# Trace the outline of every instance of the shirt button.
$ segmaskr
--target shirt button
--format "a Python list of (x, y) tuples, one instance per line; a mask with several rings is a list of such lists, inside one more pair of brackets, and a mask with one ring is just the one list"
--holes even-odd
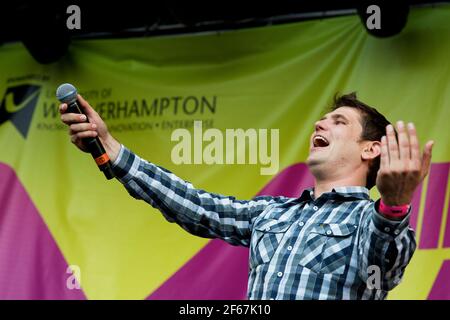
[(268, 227), (264, 230), (269, 231), (270, 231), (270, 227)]
[(292, 249), (292, 246), (288, 246), (287, 249), (289, 251), (293, 250)]
[(397, 235), (401, 232), (399, 230), (395, 230), (394, 233), (396, 235)]
[(278, 272), (277, 275), (278, 277), (282, 277), (283, 273), (282, 272)]
[(299, 226), (302, 226), (300, 227), (304, 226), (304, 222), (302, 220), (300, 223), (299, 221)]
[(389, 232), (390, 230), (390, 228), (389, 227), (385, 227), (384, 230), (385, 232)]
[(319, 207), (315, 206), (312, 208), (316, 211), (319, 209), (317, 208)]
[(329, 229), (326, 233), (327, 235), (331, 235), (332, 233)]

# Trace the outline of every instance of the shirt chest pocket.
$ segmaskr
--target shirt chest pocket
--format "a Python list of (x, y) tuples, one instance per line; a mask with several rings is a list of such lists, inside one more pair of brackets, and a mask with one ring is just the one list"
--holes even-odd
[(357, 226), (350, 224), (314, 224), (307, 234), (300, 255), (300, 265), (309, 269), (317, 273), (322, 273), (343, 274), (349, 267)]
[(292, 222), (273, 219), (264, 219), (255, 224), (252, 236), (250, 251), (250, 262), (251, 268), (261, 264), (270, 262), (275, 252), (279, 246), (288, 229), (292, 226)]

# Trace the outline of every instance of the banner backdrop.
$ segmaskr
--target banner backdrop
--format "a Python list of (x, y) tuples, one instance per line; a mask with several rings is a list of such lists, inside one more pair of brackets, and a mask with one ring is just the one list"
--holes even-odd
[[(450, 92), (450, 6), (412, 10), (406, 29), (399, 35), (385, 40), (366, 35), (357, 16), (352, 16), (251, 29), (204, 34), (133, 39), (75, 41), (67, 56), (59, 62), (46, 66), (37, 64), (20, 43), (0, 46), (0, 294), (0, 298), (70, 299), (240, 299), (246, 296), (249, 250), (212, 240), (192, 236), (175, 224), (168, 223), (156, 209), (131, 197), (117, 180), (107, 181), (88, 154), (78, 151), (70, 142), (67, 128), (60, 122), (55, 95), (56, 86), (64, 82), (73, 83), (105, 120), (114, 136), (141, 157), (163, 166), (201, 189), (247, 199), (259, 194), (298, 196), (304, 187), (312, 186), (312, 178), (304, 164), (314, 123), (326, 112), (335, 93), (357, 91), (359, 99), (375, 106), (391, 120), (414, 121), (422, 144), (429, 139), (436, 140), (430, 176), (416, 193), (411, 224), (417, 231), (418, 248), (401, 284), (389, 295), (389, 299), (450, 299), (450, 291), (449, 146)], [(256, 132), (246, 145), (237, 146), (236, 154), (266, 140), (273, 157), (259, 152), (257, 159), (227, 162), (226, 130), (239, 128)], [(208, 142), (204, 134), (211, 127), (223, 134), (222, 154), (218, 153), (215, 165), (201, 155)], [(173, 154), (178, 142), (171, 139), (174, 129), (185, 128), (192, 134), (191, 155), (184, 154), (184, 165)], [(200, 159), (194, 155), (200, 150)]]

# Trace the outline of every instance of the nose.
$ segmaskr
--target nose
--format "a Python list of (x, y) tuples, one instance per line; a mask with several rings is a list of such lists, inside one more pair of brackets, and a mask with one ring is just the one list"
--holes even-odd
[(326, 119), (321, 119), (323, 120), (319, 120), (315, 123), (314, 127), (316, 132), (322, 130), (326, 130), (327, 126), (326, 125)]

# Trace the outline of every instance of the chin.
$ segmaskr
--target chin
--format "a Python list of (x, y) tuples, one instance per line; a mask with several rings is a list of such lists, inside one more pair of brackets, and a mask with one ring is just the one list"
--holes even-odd
[(317, 152), (310, 153), (306, 161), (306, 165), (307, 165), (311, 173), (315, 176), (320, 176), (324, 174), (325, 172), (329, 172), (331, 168), (331, 170), (333, 170), (332, 166), (332, 160), (327, 153)]
[(323, 153), (316, 151), (310, 153), (307, 159), (307, 162), (314, 162), (314, 163), (318, 162), (322, 163), (327, 161), (327, 155)]
[(326, 162), (325, 159), (320, 159), (320, 157), (310, 155), (307, 159), (306, 162), (307, 165), (310, 166), (314, 166), (319, 165)]

